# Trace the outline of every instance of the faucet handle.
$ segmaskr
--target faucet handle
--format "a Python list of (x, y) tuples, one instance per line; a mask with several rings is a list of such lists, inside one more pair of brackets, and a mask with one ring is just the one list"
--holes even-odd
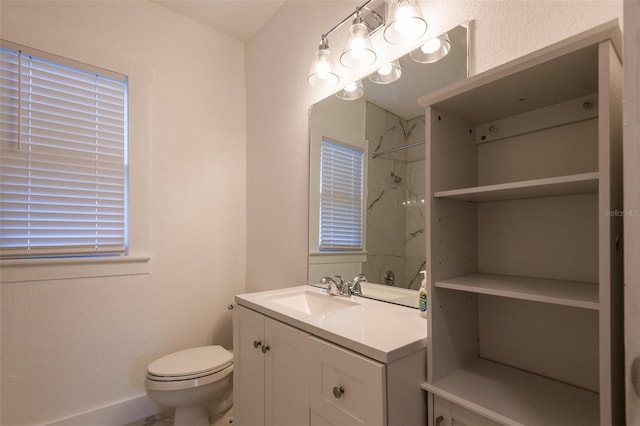
[(338, 285), (339, 295), (345, 296), (349, 296), (351, 295), (350, 290), (350, 283), (345, 281), (342, 276), (338, 275), (334, 275), (339, 281)]
[(363, 274), (358, 274), (350, 284), (349, 287), (351, 294), (361, 296), (363, 295), (361, 284), (361, 282), (366, 282), (367, 280), (365, 275)]

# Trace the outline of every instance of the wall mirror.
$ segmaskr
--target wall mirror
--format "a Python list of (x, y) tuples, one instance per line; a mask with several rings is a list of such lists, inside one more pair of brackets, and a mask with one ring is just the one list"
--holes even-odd
[[(416, 103), (419, 97), (467, 77), (469, 36), (467, 22), (446, 32), (450, 47), (448, 54), (436, 62), (418, 63), (408, 53), (397, 60), (401, 70), (400, 79), (388, 84), (374, 83), (376, 73), (361, 79), (363, 95), (356, 100), (348, 100), (332, 95), (313, 105), (310, 112), (309, 252), (308, 283), (317, 286), (323, 276), (339, 275), (349, 280), (362, 273), (368, 281), (363, 286), (363, 296), (413, 307), (417, 307), (417, 294), (426, 262), (425, 217), (425, 127), (424, 110)], [(348, 211), (339, 206), (327, 214), (327, 173), (331, 173), (338, 185), (362, 173), (362, 200)], [(361, 235), (341, 234), (344, 228), (362, 229)], [(327, 224), (337, 217), (333, 231)], [(348, 181), (348, 185), (357, 186), (359, 177), (354, 181)], [(341, 247), (343, 239), (351, 240)], [(337, 154), (332, 154), (332, 147), (337, 148)]]

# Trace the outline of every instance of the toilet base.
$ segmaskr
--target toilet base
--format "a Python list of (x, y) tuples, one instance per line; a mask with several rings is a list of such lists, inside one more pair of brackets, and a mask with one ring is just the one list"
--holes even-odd
[(193, 407), (179, 407), (175, 409), (174, 422), (174, 426), (210, 426), (208, 412), (204, 406), (197, 406)]
[(233, 424), (233, 407), (230, 407), (225, 411), (209, 417), (210, 426), (228, 426)]

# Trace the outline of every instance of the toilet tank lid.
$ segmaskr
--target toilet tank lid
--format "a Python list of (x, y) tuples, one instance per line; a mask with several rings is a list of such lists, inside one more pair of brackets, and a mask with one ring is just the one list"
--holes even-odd
[(232, 364), (233, 354), (221, 346), (215, 345), (213, 346), (205, 346), (187, 349), (167, 355), (149, 364), (148, 371), (151, 375), (169, 377), (190, 375), (218, 371)]

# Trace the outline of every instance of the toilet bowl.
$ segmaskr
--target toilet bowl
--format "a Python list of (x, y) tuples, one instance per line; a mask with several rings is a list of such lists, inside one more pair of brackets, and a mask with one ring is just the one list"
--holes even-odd
[(145, 388), (148, 396), (158, 404), (167, 407), (175, 408), (174, 426), (209, 426), (209, 417), (219, 414), (229, 409), (232, 404), (232, 387), (233, 353), (220, 346), (216, 345), (193, 348), (173, 353), (163, 357), (149, 364), (145, 381)]

